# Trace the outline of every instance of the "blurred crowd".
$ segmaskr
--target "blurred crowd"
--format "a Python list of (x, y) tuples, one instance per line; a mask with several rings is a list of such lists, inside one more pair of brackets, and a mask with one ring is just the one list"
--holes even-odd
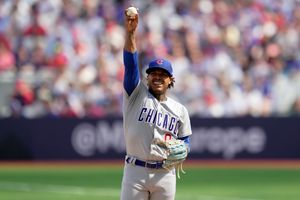
[(281, 116), (300, 116), (300, 0), (150, 0), (144, 1), (104, 0), (0, 0), (0, 92), (1, 98), (0, 117), (23, 117), (27, 118), (48, 117), (91, 117), (122, 116), (123, 51), (124, 39), (124, 9), (131, 5), (139, 8), (138, 46), (139, 54), (139, 65), (143, 75), (149, 61), (156, 57), (164, 57), (172, 62), (175, 73), (175, 86), (168, 93), (187, 107), (191, 116), (208, 117), (238, 117), (249, 116), (258, 117)]

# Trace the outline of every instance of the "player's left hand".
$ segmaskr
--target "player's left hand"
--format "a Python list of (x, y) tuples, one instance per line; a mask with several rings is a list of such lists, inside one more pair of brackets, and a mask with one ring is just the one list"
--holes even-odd
[(166, 143), (168, 154), (167, 160), (173, 160), (175, 161), (180, 160), (184, 160), (187, 156), (187, 149), (185, 144), (183, 140), (169, 140), (171, 141), (167, 141)]
[(183, 140), (171, 140), (164, 142), (160, 142), (156, 145), (158, 145), (166, 150), (167, 154), (167, 158), (163, 167), (167, 169), (170, 169), (182, 163), (186, 158), (188, 153), (187, 148)]

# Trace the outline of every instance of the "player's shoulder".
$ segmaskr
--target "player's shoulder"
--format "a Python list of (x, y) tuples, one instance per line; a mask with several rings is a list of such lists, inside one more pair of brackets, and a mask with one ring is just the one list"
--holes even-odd
[(169, 105), (174, 108), (175, 108), (179, 109), (183, 111), (187, 111), (187, 108), (180, 102), (172, 97), (168, 97), (168, 101), (167, 99)]
[(177, 105), (183, 106), (183, 104), (181, 103), (176, 99), (174, 97), (168, 96), (167, 99), (168, 103), (172, 104)]

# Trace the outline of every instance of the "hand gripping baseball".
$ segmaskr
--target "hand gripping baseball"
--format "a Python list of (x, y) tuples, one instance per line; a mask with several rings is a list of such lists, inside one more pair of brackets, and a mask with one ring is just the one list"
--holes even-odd
[(134, 7), (130, 7), (125, 10), (125, 17), (126, 15), (125, 22), (125, 27), (128, 32), (132, 32), (136, 30), (138, 23), (138, 9)]

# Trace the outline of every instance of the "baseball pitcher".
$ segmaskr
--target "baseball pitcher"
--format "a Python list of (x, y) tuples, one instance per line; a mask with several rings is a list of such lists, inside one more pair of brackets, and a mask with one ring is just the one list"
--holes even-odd
[(175, 80), (173, 76), (173, 71), (171, 63), (167, 60), (162, 58), (157, 58), (150, 62), (146, 71), (147, 75), (147, 85), (141, 81), (138, 65), (138, 56), (136, 44), (136, 31), (139, 17), (136, 9), (132, 7), (125, 10), (125, 27), (126, 35), (124, 49), (124, 62), (125, 70), (123, 86), (124, 86), (123, 111), (124, 128), (126, 152), (124, 171), (122, 183), (121, 200), (174, 200), (176, 187), (176, 171), (186, 158), (189, 150), (189, 137), (192, 133), (189, 116), (186, 108), (181, 104), (167, 96), (167, 90), (173, 88)]

